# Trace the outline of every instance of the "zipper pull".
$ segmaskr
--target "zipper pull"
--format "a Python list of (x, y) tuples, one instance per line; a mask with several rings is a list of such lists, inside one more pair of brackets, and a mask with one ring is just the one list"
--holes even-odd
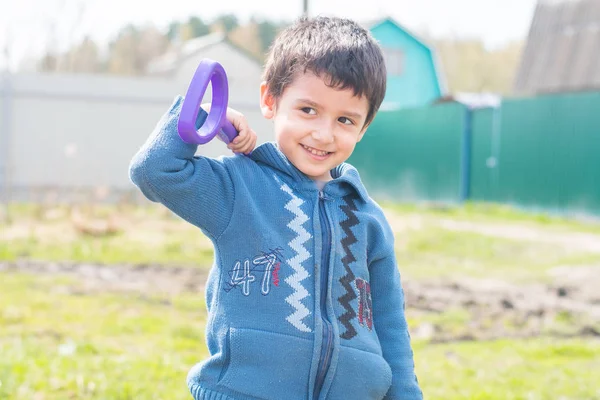
[(324, 192), (321, 189), (319, 192), (319, 199), (322, 200), (329, 200), (330, 198), (326, 196)]

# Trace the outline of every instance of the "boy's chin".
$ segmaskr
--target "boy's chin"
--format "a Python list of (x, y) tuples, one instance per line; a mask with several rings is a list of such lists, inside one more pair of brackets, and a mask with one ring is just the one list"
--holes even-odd
[(314, 180), (318, 180), (323, 181), (332, 180), (331, 175), (329, 170), (319, 170), (303, 168), (299, 168), (299, 170), (305, 174), (305, 175)]

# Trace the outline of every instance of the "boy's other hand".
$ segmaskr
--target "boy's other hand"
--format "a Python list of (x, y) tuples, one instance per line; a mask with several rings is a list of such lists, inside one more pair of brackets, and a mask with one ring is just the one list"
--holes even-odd
[(249, 126), (247, 121), (243, 114), (233, 109), (228, 108), (227, 113), (227, 118), (232, 124), (238, 132), (238, 135), (227, 147), (234, 152), (237, 153), (249, 154), (255, 148), (257, 140), (257, 135)]
[[(232, 142), (226, 146), (235, 153), (249, 154), (255, 148), (257, 140), (257, 135), (249, 126), (247, 121), (243, 114), (233, 109), (228, 107), (226, 116), (228, 121), (232, 124), (238, 133)], [(210, 103), (206, 103), (201, 106), (206, 112), (210, 112)]]

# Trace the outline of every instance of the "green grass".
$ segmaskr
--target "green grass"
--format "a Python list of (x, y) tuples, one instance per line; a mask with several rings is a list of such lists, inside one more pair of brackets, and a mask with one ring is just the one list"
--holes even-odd
[(59, 241), (55, 242), (40, 239), (34, 236), (24, 239), (14, 239), (0, 247), (0, 260), (10, 261), (23, 258), (47, 261), (95, 262), (109, 264), (131, 263), (136, 264), (149, 264), (196, 266), (207, 268), (212, 264), (213, 250), (205, 243), (198, 240), (200, 235), (196, 235), (196, 243), (193, 237), (182, 235), (173, 235), (165, 238), (159, 244), (149, 245), (132, 240), (122, 233), (114, 236), (104, 237), (80, 237), (67, 243)]
[[(205, 307), (202, 293), (176, 295), (121, 293), (89, 293), (77, 279), (57, 276), (0, 273), (0, 399), (190, 399), (184, 380), (189, 368), (207, 355), (204, 340)], [(556, 232), (600, 233), (600, 223), (525, 212), (498, 205), (467, 204), (461, 207), (388, 205), (404, 222), (417, 215), (420, 226), (398, 231), (396, 237), (398, 263), (404, 277), (415, 279), (456, 278), (463, 276), (533, 281), (545, 281), (548, 270), (556, 266), (600, 265), (600, 255), (537, 241), (523, 241), (444, 229), (437, 222), (442, 219), (488, 224), (509, 224)], [(588, 339), (542, 339), (439, 344), (417, 341), (414, 347), (418, 375), (427, 399), (506, 400), (600, 400), (600, 341)], [(84, 211), (91, 217), (102, 220), (117, 216), (119, 228), (115, 234), (92, 236), (76, 231), (67, 207), (45, 207), (19, 204), (10, 207), (11, 224), (0, 225), (0, 261), (24, 258), (58, 261), (178, 265), (208, 268), (212, 261), (211, 242), (198, 230), (159, 207), (95, 206)], [(411, 328), (426, 322), (456, 336), (467, 333), (472, 316), (467, 310), (451, 309), (443, 313), (421, 313), (408, 309), (407, 314)], [(552, 329), (568, 332), (581, 323), (570, 313), (556, 315)]]
[(159, 206), (140, 207), (124, 206), (94, 206), (84, 210), (84, 215), (89, 218), (104, 221), (113, 216), (117, 221), (118, 230), (114, 233), (95, 236), (78, 231), (70, 216), (70, 209), (64, 206), (45, 209), (35, 205), (25, 205), (17, 204), (10, 207), (11, 224), (0, 224), (0, 260), (30, 259), (53, 261), (95, 262), (109, 264), (125, 263), (194, 266), (209, 268), (212, 263), (213, 252), (211, 243), (199, 229), (183, 221)]
[(476, 233), (444, 230), (435, 226), (431, 226), (397, 235), (396, 249), (398, 264), (403, 275), (416, 279), (444, 278), (442, 277), (457, 278), (464, 276), (483, 278), (499, 278), (515, 281), (537, 281), (547, 279), (547, 271), (554, 267), (568, 265), (600, 265), (600, 254), (577, 251), (549, 243), (533, 242), (494, 237)]
[(418, 375), (427, 399), (460, 400), (600, 400), (600, 341), (579, 339), (561, 340), (540, 338), (528, 340), (502, 340), (490, 342), (469, 342), (438, 345), (422, 344), (415, 344), (415, 358)]
[[(167, 297), (159, 295), (149, 296), (110, 293), (87, 295), (80, 290), (79, 282), (70, 278), (9, 273), (0, 273), (0, 399), (14, 400), (47, 399), (190, 399), (184, 380), (190, 367), (207, 355), (204, 340), (205, 306), (200, 293)], [(562, 340), (541, 338), (529, 340), (511, 340), (444, 344), (414, 343), (417, 374), (427, 399), (464, 400), (513, 400), (600, 399), (600, 341), (578, 339)], [(436, 318), (436, 323), (455, 328), (468, 319), (468, 315), (456, 310)]]
[(205, 317), (203, 296), (199, 294), (170, 297), (111, 294), (82, 295), (77, 282), (66, 278), (0, 273), (0, 394), (1, 399), (189, 399), (185, 379), (188, 369), (206, 355), (203, 332)]
[[(441, 218), (470, 222), (511, 224), (530, 227), (544, 231), (600, 233), (600, 223), (584, 222), (537, 214), (529, 214), (504, 206), (477, 204), (468, 204), (462, 207), (442, 207), (407, 205), (386, 205), (404, 222), (416, 216), (420, 222), (421, 227), (398, 232), (396, 249), (400, 268), (404, 276), (414, 279), (422, 279), (466, 276), (481, 277), (500, 277), (512, 280), (546, 280), (548, 270), (557, 266), (600, 265), (600, 255), (570, 249), (548, 243), (495, 237), (473, 232), (460, 232), (443, 228), (438, 224)], [(0, 225), (0, 261), (23, 258), (56, 261), (79, 261), (112, 264), (127, 263), (193, 266), (208, 269), (212, 263), (213, 252), (211, 243), (198, 229), (174, 216), (160, 206), (137, 207), (124, 205), (114, 206), (90, 206), (83, 211), (92, 218), (107, 219), (114, 215), (119, 223), (119, 229), (114, 235), (90, 236), (77, 231), (70, 217), (70, 209), (66, 207), (46, 207), (17, 204), (10, 207), (11, 224)]]
[(460, 205), (448, 205), (400, 203), (382, 203), (385, 207), (403, 214), (413, 214), (417, 213), (422, 216), (432, 218), (445, 218), (462, 220), (474, 222), (480, 222), (510, 224), (517, 224), (544, 228), (562, 232), (572, 232), (600, 234), (600, 216), (582, 215), (562, 215), (539, 211), (520, 209), (507, 205), (488, 203), (467, 203)]

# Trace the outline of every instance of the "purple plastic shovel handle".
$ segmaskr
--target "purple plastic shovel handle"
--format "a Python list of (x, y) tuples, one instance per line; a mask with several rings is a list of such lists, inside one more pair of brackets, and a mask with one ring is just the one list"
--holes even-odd
[[(178, 134), (184, 142), (195, 144), (205, 144), (216, 136), (226, 144), (230, 143), (238, 134), (235, 128), (226, 118), (228, 99), (228, 86), (227, 77), (224, 69), (218, 62), (208, 59), (203, 59), (198, 66), (186, 93), (178, 121)], [(205, 121), (197, 132), (195, 126), (202, 100), (207, 89), (209, 80), (212, 84), (212, 95), (211, 108)]]

